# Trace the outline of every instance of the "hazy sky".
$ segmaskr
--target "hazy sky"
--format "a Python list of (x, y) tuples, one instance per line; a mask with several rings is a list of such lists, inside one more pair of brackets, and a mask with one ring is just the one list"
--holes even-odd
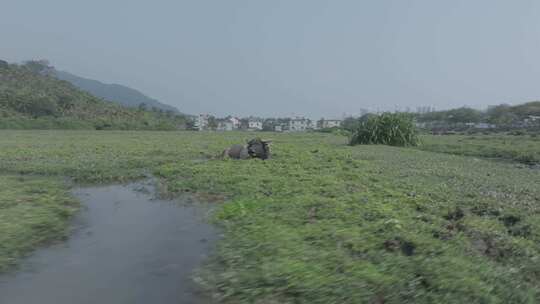
[(515, 103), (540, 99), (540, 1), (480, 0), (369, 1), (353, 0), (193, 0), (189, 1), (173, 0), (136, 1), (132, 0), (0, 0), (0, 59), (11, 61), (46, 58), (59, 69), (102, 81), (128, 85), (188, 113), (208, 112), (219, 115), (227, 114), (272, 116), (296, 113), (316, 118), (323, 116), (340, 117), (344, 112), (352, 114), (363, 108), (387, 110), (428, 105), (441, 109), (465, 105), (477, 107), (506, 102)]

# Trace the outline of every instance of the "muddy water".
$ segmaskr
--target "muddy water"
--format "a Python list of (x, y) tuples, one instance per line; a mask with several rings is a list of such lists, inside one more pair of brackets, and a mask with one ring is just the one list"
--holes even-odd
[(173, 202), (153, 199), (153, 188), (148, 184), (137, 184), (75, 189), (74, 194), (83, 202), (83, 209), (74, 221), (74, 231), (66, 242), (41, 249), (24, 261), (21, 269), (13, 273), (0, 276), (0, 304), (7, 304), (117, 304), (152, 303), (156, 304), (181, 303), (208, 303), (207, 299), (202, 297), (192, 281), (193, 270), (203, 262), (217, 237), (216, 231), (205, 221), (206, 210), (195, 204)]

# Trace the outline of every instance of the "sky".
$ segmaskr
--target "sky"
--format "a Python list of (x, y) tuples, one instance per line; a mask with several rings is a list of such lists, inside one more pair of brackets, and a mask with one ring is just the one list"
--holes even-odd
[(14, 63), (32, 59), (48, 59), (57, 69), (109, 83), (118, 83), (135, 88), (152, 97), (192, 114), (279, 116), (301, 115), (314, 118), (324, 117), (333, 118), (359, 113), (360, 109), (381, 110), (402, 110), (424, 106), (446, 109), (465, 105), (477, 108), (503, 103), (515, 104), (540, 99), (540, 0), (371, 0), (190, 0), (91, 0), (0, 0), (0, 58)]

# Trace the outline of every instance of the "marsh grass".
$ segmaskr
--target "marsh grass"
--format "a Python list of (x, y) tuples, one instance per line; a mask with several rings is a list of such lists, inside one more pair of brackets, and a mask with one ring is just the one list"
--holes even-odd
[(472, 136), (464, 135), (449, 135), (445, 136), (425, 135), (421, 137), (423, 143), (417, 147), (422, 150), (452, 154), (509, 160), (531, 165), (540, 163), (540, 137), (532, 135), (510, 135), (497, 134), (493, 135), (476, 135)]
[(69, 219), (78, 208), (78, 204), (70, 195), (61, 179), (28, 176), (0, 175), (0, 273), (15, 265), (20, 258), (28, 253), (37, 246), (59, 240), (67, 235)]
[(384, 113), (382, 114), (369, 116), (366, 120), (361, 122), (358, 127), (353, 133), (350, 138), (349, 145), (369, 144), (380, 144), (394, 146), (416, 146), (418, 143), (418, 138), (416, 128), (413, 121), (413, 117), (405, 113)]
[[(231, 144), (243, 142), (256, 134), (242, 133), (36, 131), (32, 132), (0, 131), (0, 202), (20, 203), (28, 208), (0, 218), (0, 236), (10, 235), (0, 248), (14, 252), (23, 247), (26, 252), (42, 241), (26, 242), (26, 234), (17, 235), (17, 231), (49, 231), (52, 239), (61, 237), (70, 218), (59, 216), (58, 207), (41, 207), (64, 205), (67, 186), (60, 181), (65, 176), (80, 182), (100, 183), (137, 178), (147, 172), (155, 173), (170, 197), (192, 193), (209, 199), (220, 198), (214, 211), (214, 222), (222, 227), (224, 236), (215, 253), (199, 279), (216, 297), (227, 303), (532, 303), (540, 301), (540, 203), (540, 170), (519, 169), (512, 164), (382, 145), (346, 146), (346, 138), (327, 134), (273, 134), (273, 159), (241, 161), (212, 159), (206, 155), (214, 155)], [(31, 173), (36, 180), (17, 181), (17, 178), (29, 178)], [(33, 204), (25, 204), (28, 195), (33, 198)], [(15, 263), (17, 255), (12, 254), (9, 263)], [(48, 195), (38, 194), (42, 188)]]
[(188, 190), (209, 193), (224, 193), (231, 198), (216, 214), (216, 222), (224, 227), (225, 236), (212, 263), (200, 280), (226, 303), (374, 303), (534, 303), (540, 292), (537, 280), (540, 273), (536, 261), (540, 257), (538, 208), (540, 174), (532, 170), (519, 170), (512, 165), (386, 146), (340, 147), (321, 138), (296, 144), (293, 139), (284, 137), (273, 147), (276, 155), (271, 161), (211, 161), (203, 163), (179, 163), (162, 165), (155, 173), (169, 184), (169, 190), (178, 194)]

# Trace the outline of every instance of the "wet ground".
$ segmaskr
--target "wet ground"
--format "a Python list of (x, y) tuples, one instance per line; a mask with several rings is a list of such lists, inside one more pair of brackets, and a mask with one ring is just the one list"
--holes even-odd
[(209, 302), (199, 292), (192, 280), (193, 271), (205, 260), (217, 237), (217, 232), (205, 221), (206, 209), (195, 203), (154, 200), (152, 185), (145, 183), (75, 189), (74, 193), (82, 202), (83, 208), (74, 221), (74, 231), (67, 241), (38, 250), (24, 261), (19, 270), (0, 276), (0, 304), (123, 304), (150, 303), (157, 304), (180, 303), (205, 303)]

